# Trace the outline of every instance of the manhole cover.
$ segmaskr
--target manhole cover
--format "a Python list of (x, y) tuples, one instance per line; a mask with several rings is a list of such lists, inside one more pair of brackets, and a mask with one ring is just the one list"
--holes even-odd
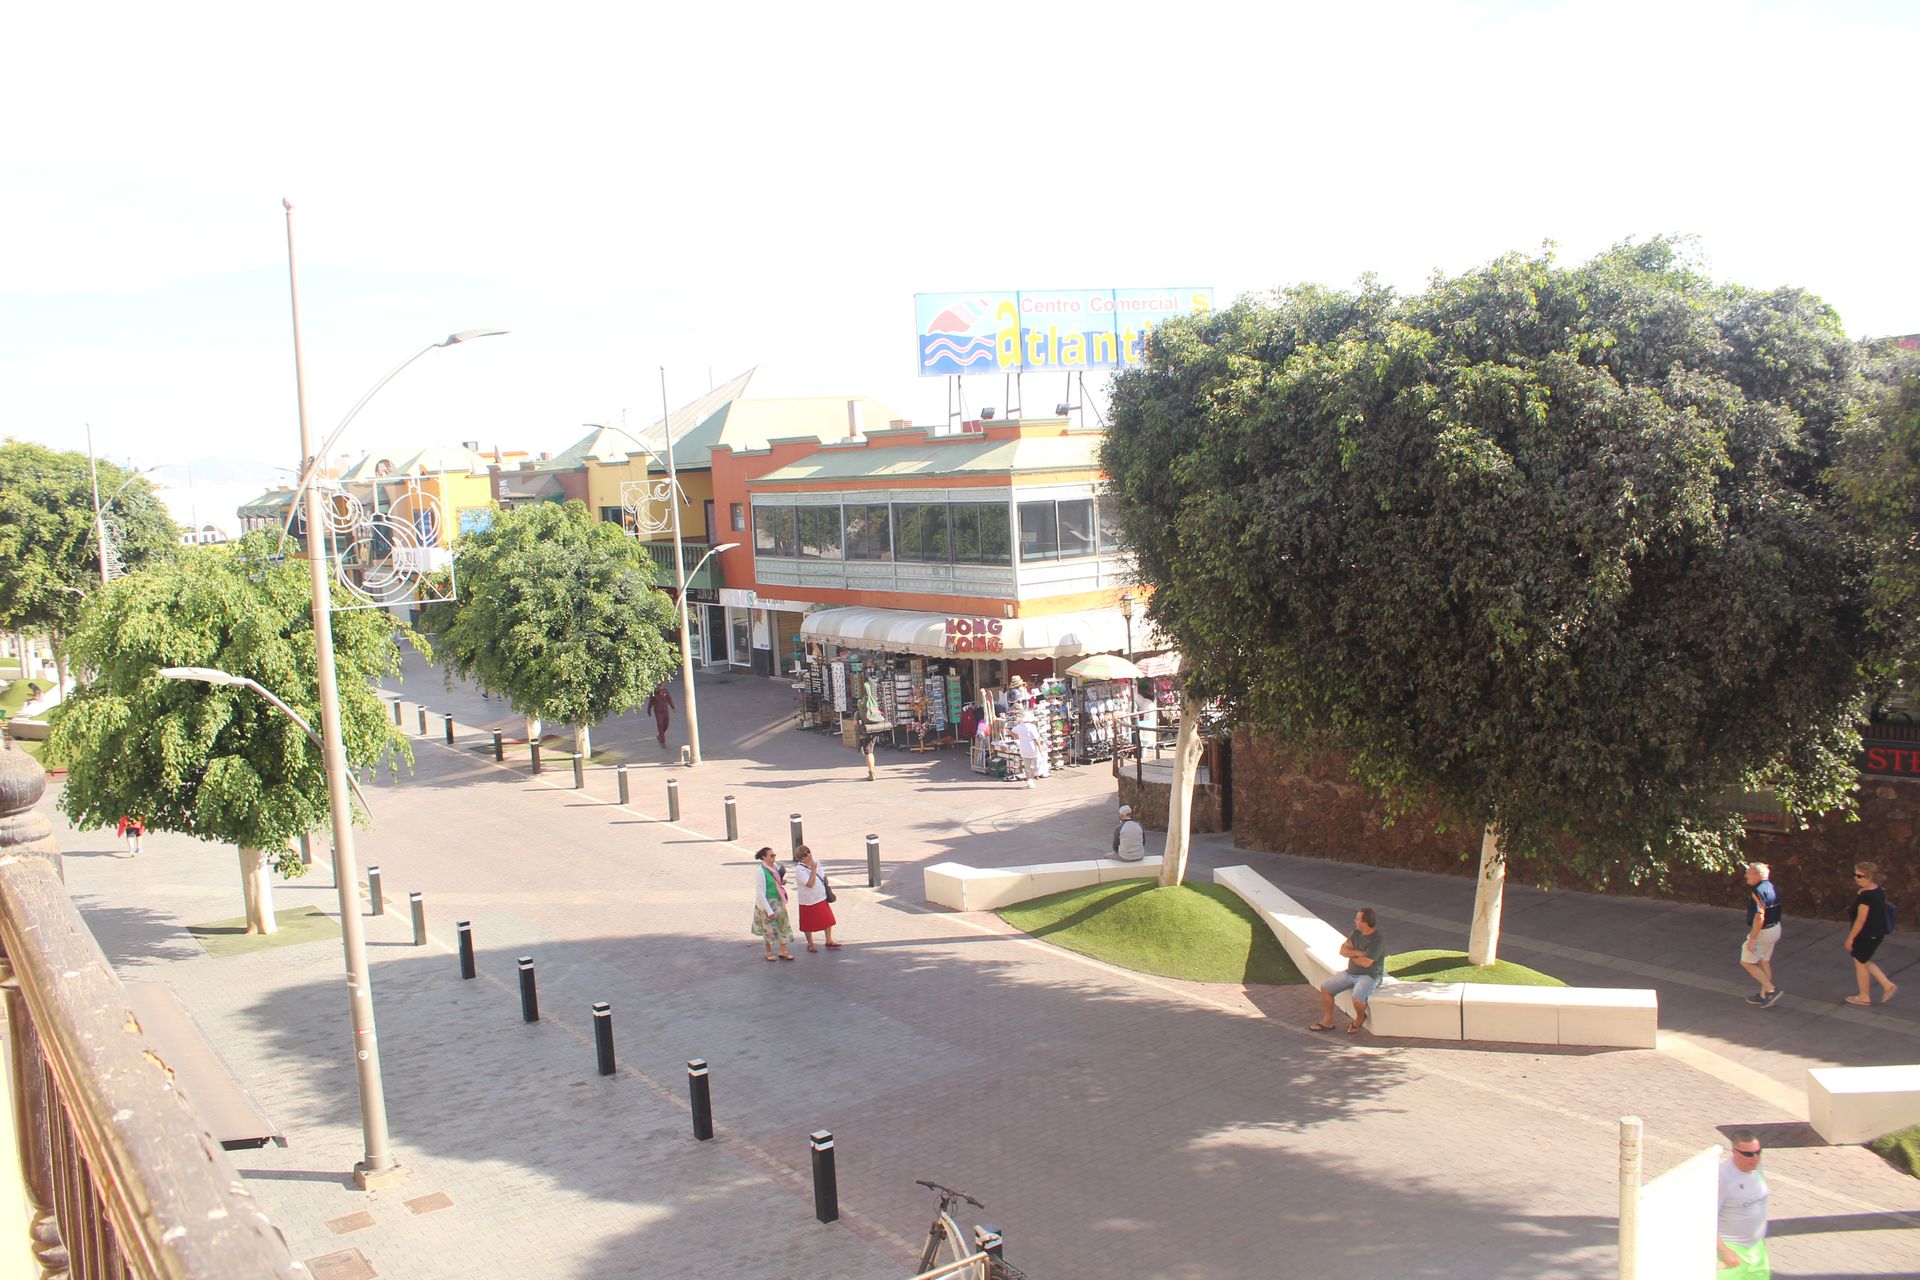
[(344, 1234), (375, 1226), (375, 1218), (368, 1212), (362, 1211), (330, 1220), (325, 1224), (333, 1234)]
[(416, 1215), (422, 1215), (451, 1207), (453, 1203), (449, 1196), (442, 1192), (404, 1201), (406, 1208)]
[(305, 1264), (314, 1280), (374, 1280), (377, 1274), (359, 1249), (350, 1249), (308, 1259)]

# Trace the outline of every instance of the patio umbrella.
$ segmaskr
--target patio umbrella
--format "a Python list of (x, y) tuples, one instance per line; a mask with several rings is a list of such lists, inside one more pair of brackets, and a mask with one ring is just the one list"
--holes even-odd
[(1066, 674), (1088, 680), (1139, 679), (1143, 674), (1138, 666), (1126, 658), (1111, 654), (1097, 654), (1079, 660), (1066, 669)]

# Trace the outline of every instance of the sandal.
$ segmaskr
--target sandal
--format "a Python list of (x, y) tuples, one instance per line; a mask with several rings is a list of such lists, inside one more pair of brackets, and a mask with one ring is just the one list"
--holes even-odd
[(768, 962), (773, 962), (776, 958), (775, 956), (769, 953), (764, 956), (764, 959)]
[(1366, 1023), (1356, 1021), (1349, 1026), (1347, 1033), (1351, 1036), (1358, 1035), (1365, 1027)]
[(794, 961), (795, 957), (791, 954), (783, 953), (778, 956), (779, 961)]
[(808, 952), (812, 953), (817, 952), (818, 948), (813, 944), (809, 943), (806, 948)]
[(1856, 1006), (1869, 1006), (1872, 1002), (1870, 998), (1862, 998), (1858, 996), (1848, 996), (1844, 998), (1844, 1002)]
[(1311, 1025), (1306, 1029), (1312, 1032), (1325, 1032), (1333, 1029), (1333, 1024), (1321, 1022), (1316, 1023)]
[(843, 944), (835, 942), (829, 942), (824, 944), (827, 949), (841, 949)]
[(1888, 1003), (1893, 999), (1899, 988), (1898, 984), (1893, 984), (1886, 987), (1881, 998), (1881, 1003), (1884, 1004)]

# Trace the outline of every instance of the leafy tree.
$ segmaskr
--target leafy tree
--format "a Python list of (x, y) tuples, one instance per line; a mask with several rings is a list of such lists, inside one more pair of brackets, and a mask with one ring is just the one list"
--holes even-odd
[(1857, 529), (1873, 555), (1871, 602), (1878, 640), (1874, 664), (1876, 676), (1905, 686), (1910, 696), (1920, 678), (1920, 499), (1920, 352), (1902, 349), (1888, 340), (1865, 345), (1864, 353), (1869, 391), (1866, 410), (1844, 436), (1833, 477), (1851, 502)]
[(449, 670), (504, 698), (512, 708), (532, 721), (551, 719), (573, 724), (579, 753), (591, 755), (590, 726), (612, 715), (636, 707), (677, 668), (678, 653), (665, 637), (676, 619), (667, 595), (656, 590), (652, 563), (635, 541), (613, 525), (594, 520), (578, 502), (543, 504), (496, 512), (487, 528), (462, 536), (456, 549), (460, 600), (428, 609), (420, 622)]
[(1855, 403), (1855, 358), (1834, 313), (1801, 290), (1754, 292), (1704, 279), (1665, 241), (1619, 247), (1578, 268), (1515, 255), (1403, 299), (1368, 281), (1352, 293), (1302, 288), (1155, 329), (1147, 367), (1118, 377), (1104, 458), (1158, 623), (1192, 661), (1196, 694), (1231, 697), (1241, 719), (1290, 739), (1346, 752), (1358, 777), (1404, 805), (1428, 796), (1485, 824), (1472, 953), (1476, 964), (1494, 961), (1505, 859), (1525, 859), (1542, 876), (1658, 878), (1670, 859), (1730, 865), (1742, 831), (1730, 798), (1766, 786), (1797, 812), (1843, 807), (1854, 779), (1865, 574), (1822, 474)]
[[(262, 532), (228, 545), (186, 549), (179, 558), (117, 580), (87, 605), (71, 638), (74, 653), (96, 676), (53, 712), (50, 746), (70, 763), (60, 807), (80, 826), (100, 826), (134, 814), (153, 828), (238, 845), (250, 933), (274, 931), (264, 852), (274, 854), (285, 874), (300, 874), (301, 864), (289, 845), (296, 836), (331, 825), (324, 762), (303, 731), (250, 689), (166, 679), (157, 671), (176, 666), (209, 667), (258, 681), (319, 729), (318, 693), (307, 566), (274, 555), (276, 535)], [(371, 684), (400, 666), (390, 617), (382, 611), (342, 611), (332, 617), (342, 730), (349, 765), (366, 766), (412, 758), (405, 737), (392, 727)]]
[[(0, 443), (0, 629), (30, 631), (48, 636), (60, 660), (62, 683), (66, 673), (66, 639), (77, 621), (84, 598), (100, 589), (100, 553), (93, 508), (93, 482), (86, 455), (8, 439)], [(108, 513), (109, 536), (128, 571), (170, 555), (177, 549), (178, 527), (145, 478), (103, 461), (97, 463), (100, 494)]]

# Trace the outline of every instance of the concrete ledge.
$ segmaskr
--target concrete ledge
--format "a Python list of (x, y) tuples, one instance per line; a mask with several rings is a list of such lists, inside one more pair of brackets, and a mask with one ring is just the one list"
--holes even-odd
[(1809, 1069), (1806, 1075), (1810, 1125), (1830, 1144), (1859, 1144), (1920, 1122), (1920, 1065), (1892, 1065), (1870, 1067)]
[(978, 868), (955, 862), (942, 862), (923, 869), (923, 895), (927, 901), (956, 910), (969, 911), (992, 910), (1052, 893), (1109, 882), (1136, 879), (1158, 879), (1163, 859), (1149, 856), (1135, 863), (1104, 859), (996, 868)]

